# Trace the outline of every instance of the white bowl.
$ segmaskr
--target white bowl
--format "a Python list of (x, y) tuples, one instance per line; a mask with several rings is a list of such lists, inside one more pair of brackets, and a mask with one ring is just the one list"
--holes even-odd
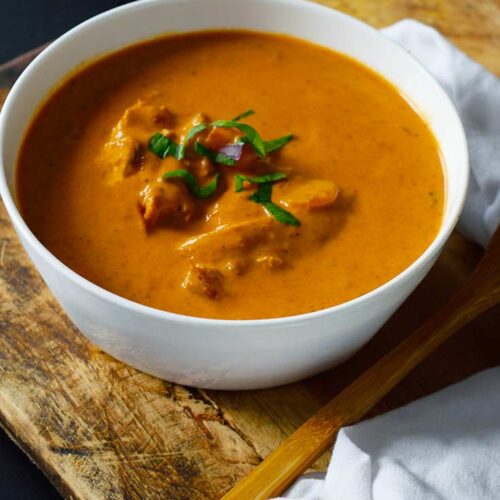
[[(468, 162), (465, 136), (461, 123), (451, 102), (439, 85), (407, 52), (367, 25), (329, 8), (298, 0), (148, 0), (126, 5), (98, 16), (80, 25), (58, 39), (29, 65), (10, 92), (0, 117), (0, 192), (21, 242), (45, 281), (68, 315), (87, 337), (112, 355), (140, 369), (170, 381), (207, 388), (228, 389), (262, 388), (294, 381), (320, 372), (346, 359), (368, 341), (420, 282), (433, 264), (456, 223), (464, 201), (468, 178)], [(122, 298), (91, 283), (64, 265), (40, 243), (25, 223), (16, 205), (14, 194), (15, 164), (22, 138), (34, 113), (50, 90), (78, 65), (88, 60), (143, 39), (170, 32), (181, 32), (214, 28), (240, 28), (288, 34), (326, 46), (356, 58), (394, 83), (428, 122), (439, 142), (446, 173), (446, 205), (444, 219), (438, 235), (427, 249), (412, 265), (386, 284), (352, 301), (320, 311), (291, 317), (263, 320), (215, 320), (184, 316), (154, 309)]]

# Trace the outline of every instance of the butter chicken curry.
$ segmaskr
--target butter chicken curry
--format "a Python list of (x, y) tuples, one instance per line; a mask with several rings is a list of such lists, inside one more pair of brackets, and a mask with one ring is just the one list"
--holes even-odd
[(63, 262), (89, 280), (124, 297), (159, 309), (200, 317), (235, 319), (270, 318), (315, 311), (358, 297), (396, 276), (422, 253), (438, 232), (443, 212), (444, 180), (438, 147), (425, 122), (391, 84), (367, 68), (338, 53), (284, 36), (237, 31), (219, 31), (167, 37), (139, 44), (93, 62), (72, 75), (48, 99), (35, 118), (25, 138), (18, 162), (18, 199), (25, 219), (40, 241)]

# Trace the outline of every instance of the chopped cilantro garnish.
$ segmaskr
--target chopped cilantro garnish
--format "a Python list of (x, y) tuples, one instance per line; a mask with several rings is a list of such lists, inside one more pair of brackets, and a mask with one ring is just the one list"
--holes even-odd
[(300, 226), (300, 221), (292, 214), (271, 201), (272, 189), (272, 182), (266, 182), (268, 183), (259, 184), (259, 188), (253, 195), (249, 197), (250, 200), (263, 205), (266, 211), (274, 217), (278, 222), (289, 225)]
[(235, 191), (239, 192), (243, 190), (243, 182), (245, 181), (256, 184), (261, 184), (269, 182), (275, 182), (282, 179), (286, 178), (286, 174), (282, 172), (271, 173), (252, 177), (241, 174), (237, 174), (235, 178)]
[(166, 181), (170, 179), (181, 178), (186, 184), (194, 197), (203, 199), (212, 196), (215, 192), (217, 188), (220, 173), (217, 173), (213, 179), (206, 186), (199, 186), (196, 179), (192, 173), (184, 169), (179, 169), (165, 173), (161, 178)]
[(195, 151), (199, 154), (205, 156), (211, 160), (217, 163), (222, 164), (229, 166), (233, 166), (236, 164), (236, 160), (233, 159), (220, 152), (214, 151), (208, 148), (199, 142), (197, 141), (195, 144)]
[(151, 138), (149, 144), (149, 149), (155, 154), (159, 157), (163, 159), (170, 155), (177, 157), (178, 151), (179, 146), (172, 140), (161, 133), (157, 131)]

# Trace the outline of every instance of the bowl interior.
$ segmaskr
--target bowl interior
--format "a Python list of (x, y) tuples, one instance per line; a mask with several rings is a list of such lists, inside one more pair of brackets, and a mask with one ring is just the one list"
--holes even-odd
[(141, 40), (167, 33), (219, 28), (238, 28), (287, 34), (325, 46), (353, 57), (376, 71), (394, 84), (430, 125), (438, 141), (444, 162), (446, 182), (446, 201), (444, 217), (440, 232), (427, 251), (414, 265), (441, 245), (455, 224), (463, 203), (468, 177), (467, 150), (462, 126), (451, 102), (442, 89), (408, 53), (375, 30), (350, 17), (328, 8), (299, 0), (212, 0), (208, 2), (201, 0), (145, 0), (124, 6), (91, 19), (66, 34), (42, 53), (21, 76), (7, 100), (0, 121), (0, 152), (3, 169), (0, 173), (0, 190), (11, 216), (34, 239), (16, 209), (14, 198), (14, 184), (16, 159), (22, 138), (33, 114), (45, 97), (58, 82), (80, 65), (96, 57)]

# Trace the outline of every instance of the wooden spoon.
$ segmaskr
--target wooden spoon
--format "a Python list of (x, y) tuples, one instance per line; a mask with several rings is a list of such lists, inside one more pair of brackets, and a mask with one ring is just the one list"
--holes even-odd
[(350, 385), (341, 392), (290, 436), (246, 477), (224, 496), (222, 500), (263, 500), (279, 495), (318, 458), (331, 446), (338, 431), (343, 426), (355, 423), (405, 377), (414, 368), (454, 333), (467, 323), (500, 301), (500, 228), (494, 235), (486, 252), (476, 269), (463, 286), (440, 311), (397, 347), (382, 358)]

